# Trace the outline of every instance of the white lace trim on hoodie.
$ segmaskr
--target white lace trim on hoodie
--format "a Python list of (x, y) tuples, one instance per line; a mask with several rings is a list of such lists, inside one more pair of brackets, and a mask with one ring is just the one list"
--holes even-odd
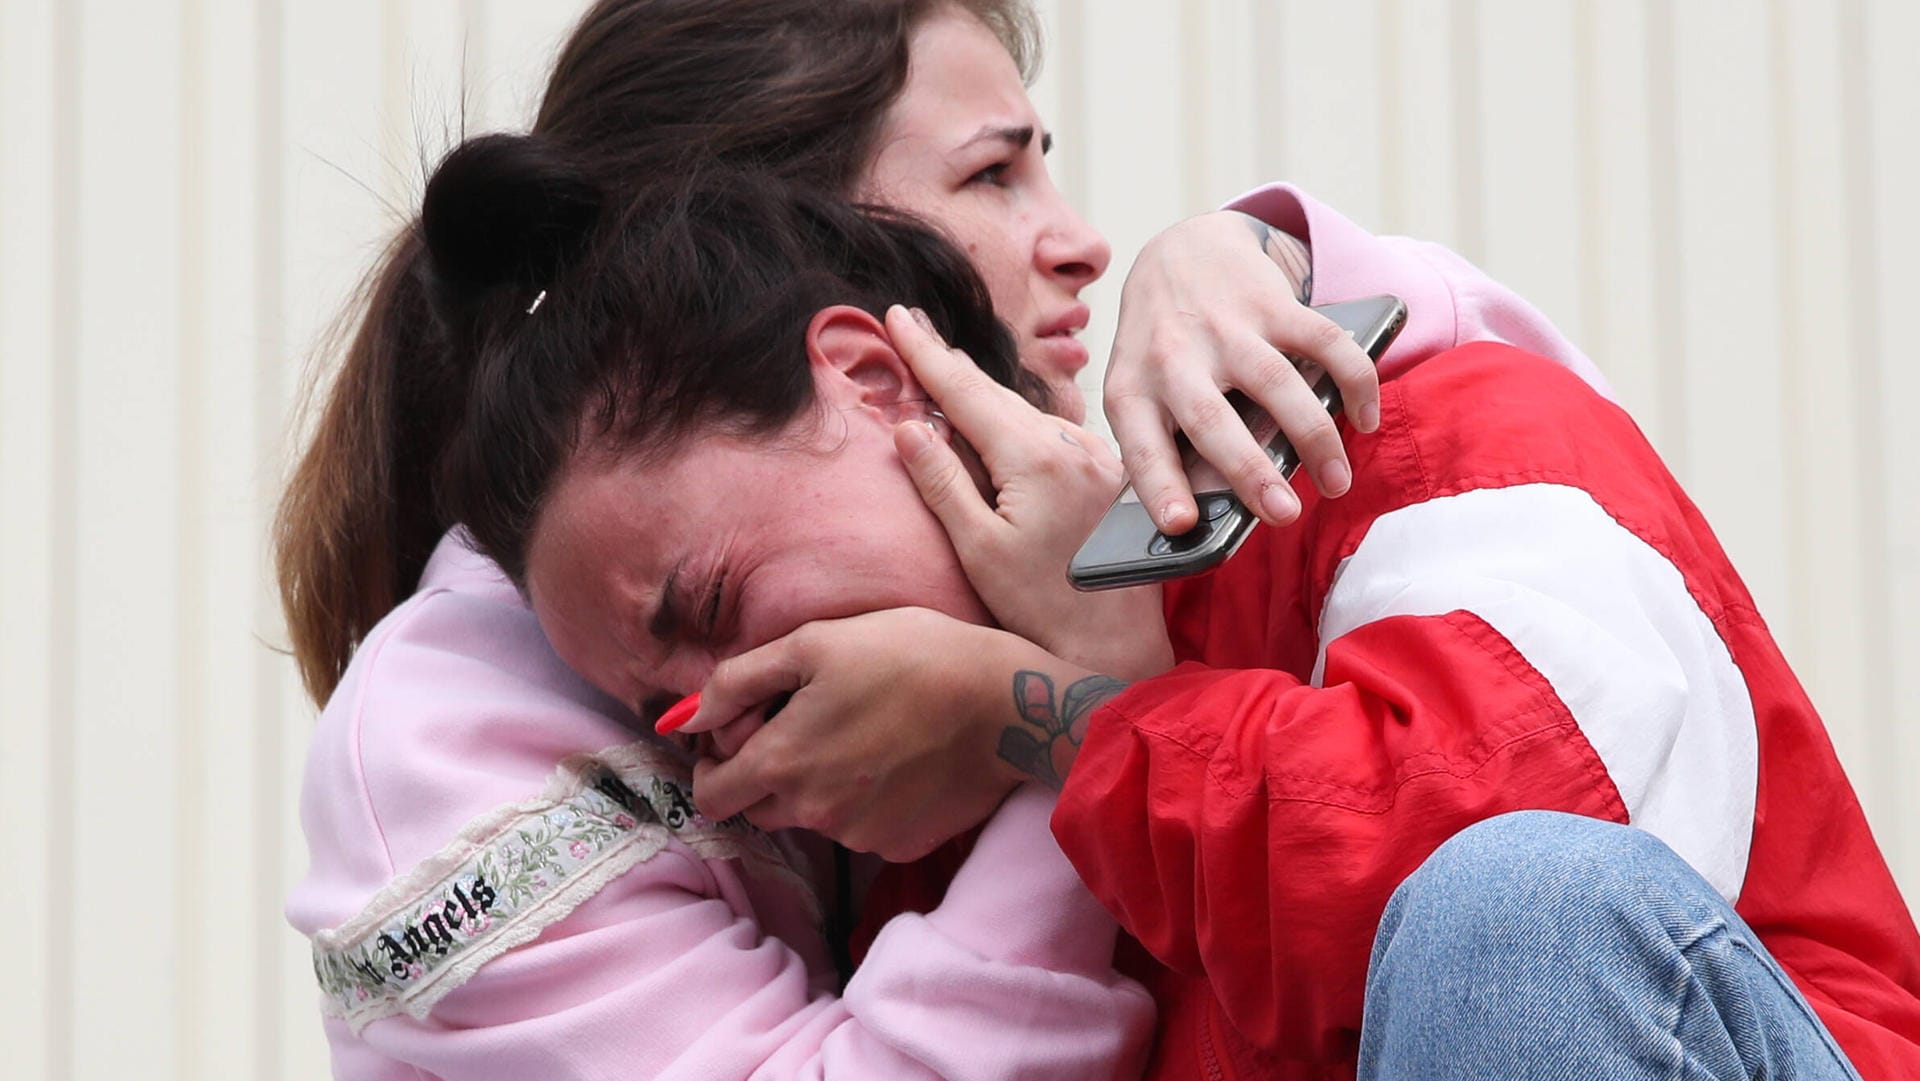
[(705, 859), (739, 859), (746, 870), (791, 880), (800, 896), (813, 898), (812, 889), (773, 840), (738, 816), (718, 823), (706, 819), (695, 809), (684, 764), (655, 744), (643, 741), (564, 759), (540, 797), (496, 809), (467, 824), (454, 841), (385, 888), (353, 920), (312, 936), (313, 961), (327, 1016), (343, 1018), (356, 1033), (373, 1021), (403, 1012), (419, 1019), (492, 959), (538, 936), (612, 881), (677, 840)]

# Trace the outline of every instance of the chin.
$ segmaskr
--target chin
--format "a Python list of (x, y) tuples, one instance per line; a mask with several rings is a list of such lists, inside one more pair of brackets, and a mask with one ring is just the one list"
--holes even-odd
[(1052, 407), (1048, 411), (1077, 425), (1084, 425), (1087, 413), (1085, 400), (1076, 383), (1067, 379), (1064, 383), (1050, 382), (1049, 386), (1053, 398)]

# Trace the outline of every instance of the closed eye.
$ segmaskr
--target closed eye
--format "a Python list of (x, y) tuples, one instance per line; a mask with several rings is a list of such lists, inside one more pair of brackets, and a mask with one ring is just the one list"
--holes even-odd
[(1005, 175), (1012, 165), (1010, 161), (1001, 161), (978, 171), (969, 178), (969, 183), (982, 183), (992, 186), (1003, 186), (1005, 179)]
[(701, 615), (701, 624), (705, 638), (710, 642), (715, 638), (721, 605), (724, 598), (725, 574), (723, 572), (717, 575), (708, 589)]

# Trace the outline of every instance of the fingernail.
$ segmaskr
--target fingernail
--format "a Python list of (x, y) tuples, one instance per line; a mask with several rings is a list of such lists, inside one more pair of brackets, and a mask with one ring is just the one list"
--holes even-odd
[(1336, 460), (1328, 463), (1321, 468), (1320, 485), (1323, 492), (1330, 495), (1343, 494), (1351, 484), (1351, 471), (1345, 462)]
[(1270, 484), (1263, 489), (1261, 496), (1261, 505), (1264, 516), (1273, 524), (1290, 519), (1298, 509), (1298, 503), (1290, 487), (1284, 484)]
[(1359, 427), (1363, 432), (1372, 432), (1378, 429), (1380, 421), (1380, 414), (1378, 402), (1369, 402), (1362, 407), (1360, 416)]
[(691, 721), (697, 714), (700, 703), (700, 696), (695, 694), (687, 696), (664, 712), (655, 724), (656, 734), (666, 735), (675, 732)]
[(929, 418), (919, 422), (906, 422), (898, 428), (898, 447), (903, 457), (909, 460), (916, 458), (930, 447), (935, 437), (936, 431), (933, 421)]
[(1187, 504), (1176, 500), (1169, 502), (1163, 506), (1160, 514), (1159, 521), (1162, 531), (1172, 528), (1187, 511)]
[(910, 313), (915, 321), (928, 335), (938, 338), (939, 336), (928, 314), (922, 309), (916, 306), (909, 309)]

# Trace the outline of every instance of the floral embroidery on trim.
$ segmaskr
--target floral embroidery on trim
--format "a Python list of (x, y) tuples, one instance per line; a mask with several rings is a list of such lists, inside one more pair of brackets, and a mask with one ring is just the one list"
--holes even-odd
[(716, 823), (697, 813), (682, 764), (645, 741), (563, 761), (543, 797), (500, 809), (470, 824), (456, 841), (385, 890), (354, 921), (314, 936), (313, 961), (326, 1015), (345, 1018), (353, 1029), (403, 1010), (419, 1018), (490, 959), (533, 938), (615, 878), (663, 849), (671, 837), (691, 847), (704, 858), (739, 858), (748, 868), (788, 878), (811, 898), (811, 891), (770, 838), (739, 816)]

